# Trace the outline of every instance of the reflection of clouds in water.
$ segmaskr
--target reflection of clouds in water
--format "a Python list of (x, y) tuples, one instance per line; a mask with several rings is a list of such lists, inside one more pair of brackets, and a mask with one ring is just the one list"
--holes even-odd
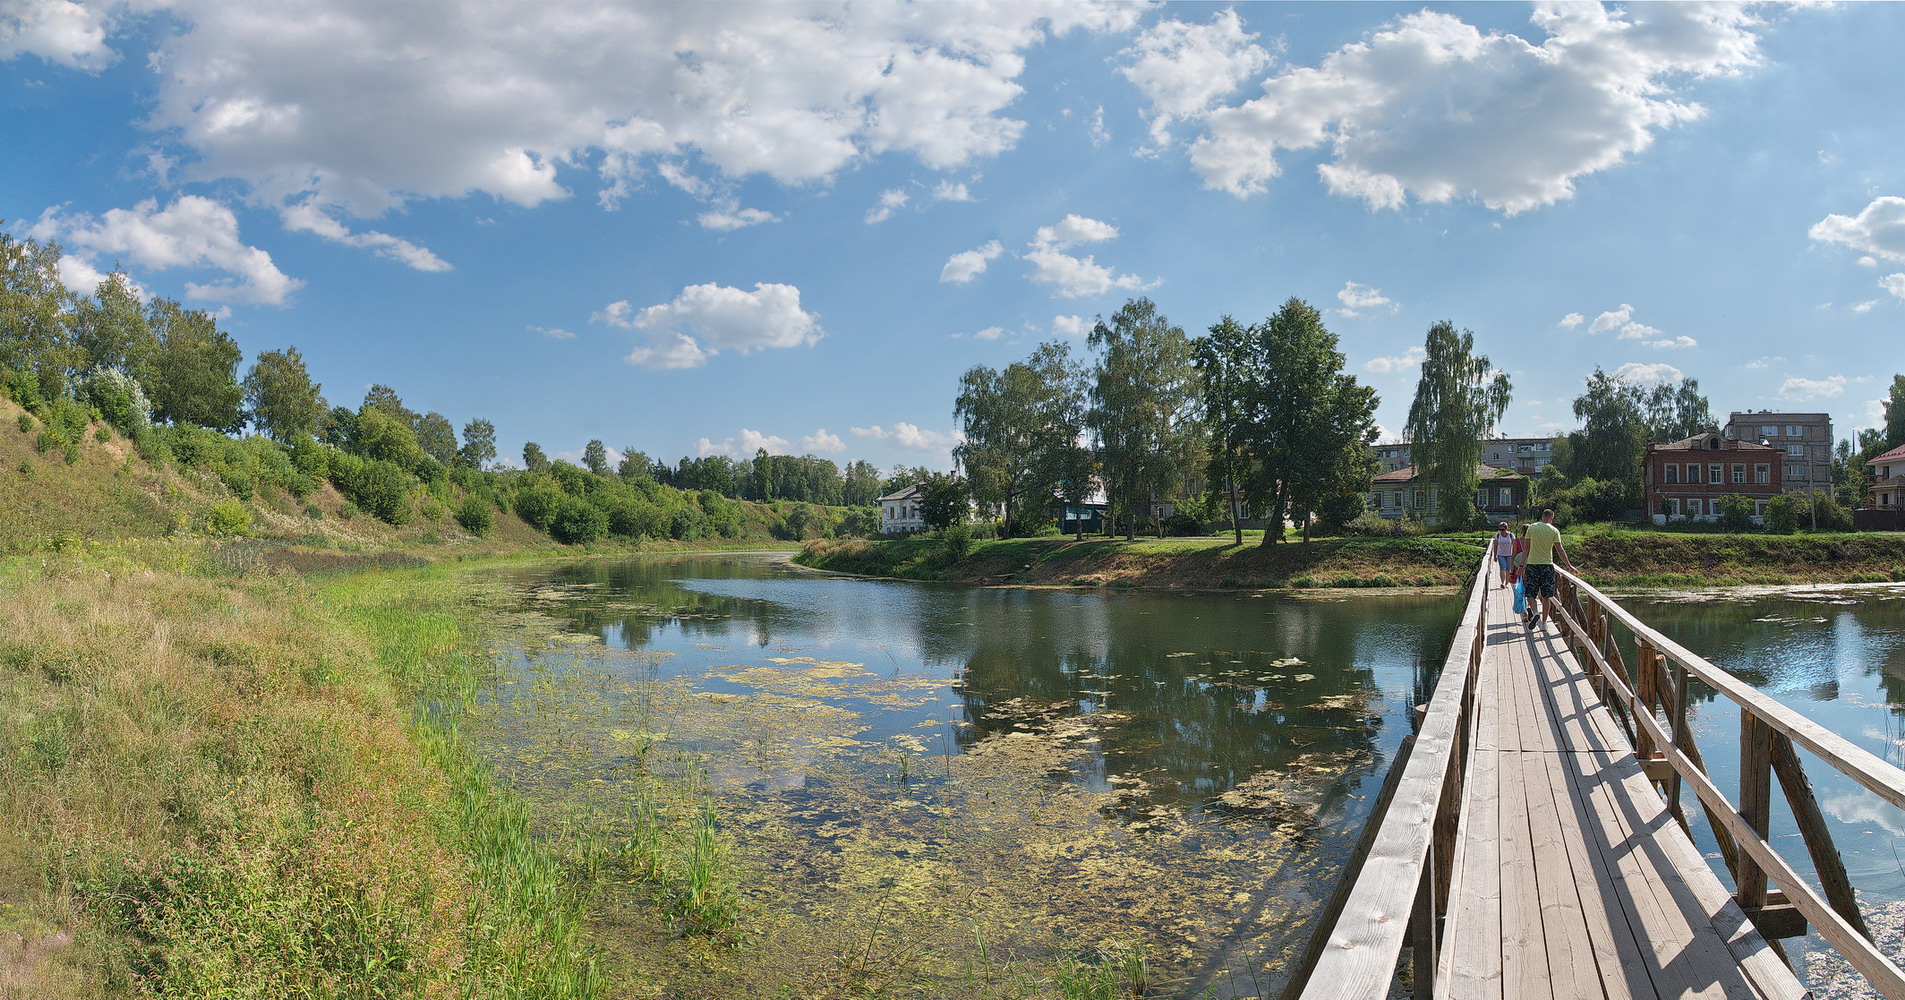
[(1850, 825), (1864, 823), (1878, 826), (1895, 836), (1905, 837), (1905, 811), (1866, 794), (1854, 793), (1828, 796), (1821, 803), (1823, 811), (1839, 822)]

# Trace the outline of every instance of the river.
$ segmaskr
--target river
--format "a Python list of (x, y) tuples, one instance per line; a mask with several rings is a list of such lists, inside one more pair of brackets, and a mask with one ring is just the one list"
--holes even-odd
[[(941, 996), (1033, 995), (1122, 964), (1164, 995), (1271, 996), (1282, 988), (1446, 652), (1460, 604), (1453, 595), (1171, 593), (973, 588), (839, 578), (806, 572), (776, 556), (741, 553), (597, 561), (511, 570), (503, 580), (522, 627), (503, 631), (497, 675), (469, 723), (504, 778), (564, 824), (646, 829), (644, 815), (692, 816), (721, 835), (737, 915), (732, 934), (696, 941), (647, 926), (641, 899), (607, 909), (606, 933), (642, 977), (680, 995), (907, 993)], [(1647, 622), (1896, 762), (1905, 697), (1905, 603), (1895, 590), (1737, 596), (1677, 595), (1628, 602)], [(1811, 770), (1855, 879), (1874, 908), (1905, 899), (1905, 867), (1892, 845), (1905, 817), (1815, 767)], [(1737, 721), (1711, 699), (1697, 705), (1694, 726), (1717, 772), (1737, 757)]]

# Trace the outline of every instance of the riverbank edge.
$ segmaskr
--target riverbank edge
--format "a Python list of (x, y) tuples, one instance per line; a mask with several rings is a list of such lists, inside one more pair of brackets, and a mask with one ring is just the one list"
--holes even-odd
[[(1240, 547), (1227, 538), (1107, 539), (1040, 538), (974, 542), (963, 558), (954, 558), (942, 540), (932, 537), (872, 540), (820, 540), (807, 543), (791, 562), (812, 569), (865, 577), (988, 586), (1133, 589), (1181, 591), (1282, 591), (1302, 593), (1372, 590), (1384, 592), (1443, 591), (1466, 584), (1487, 536), (1449, 538), (1332, 538), (1262, 547), (1248, 541)], [(1680, 535), (1602, 530), (1566, 538), (1567, 550), (1585, 578), (1598, 586), (1634, 591), (1742, 586), (1905, 583), (1905, 535), (1874, 534), (1783, 536)]]

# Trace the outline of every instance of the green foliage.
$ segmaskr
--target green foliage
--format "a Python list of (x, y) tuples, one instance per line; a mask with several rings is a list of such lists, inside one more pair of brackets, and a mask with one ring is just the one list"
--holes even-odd
[(582, 499), (566, 496), (557, 502), (548, 530), (554, 539), (565, 544), (581, 544), (594, 541), (608, 532), (608, 517), (602, 510)]
[(538, 474), (547, 472), (550, 466), (549, 460), (541, 448), (536, 442), (531, 441), (525, 443), (523, 450), (524, 467), (532, 474)]
[(965, 521), (969, 513), (969, 506), (967, 485), (964, 479), (954, 475), (935, 473), (924, 482), (918, 500), (920, 515), (930, 529), (940, 530)]
[[(1203, 427), (1199, 411), (1200, 393), (1190, 342), (1183, 330), (1169, 322), (1147, 298), (1129, 300), (1108, 322), (1098, 322), (1089, 336), (1089, 344), (1100, 354), (1089, 379), (1090, 408), (1084, 417), (1096, 440), (1098, 463), (1115, 519), (1123, 519), (1128, 538), (1134, 533), (1139, 514), (1154, 497), (1176, 496), (1189, 473), (1203, 463)], [(1059, 442), (1057, 480), (1077, 482), (1076, 500), (1084, 497), (1081, 471), (1067, 466), (1064, 446), (1075, 441), (1076, 434)], [(1049, 489), (1039, 497), (1041, 505), (1051, 497)]]
[(880, 533), (880, 513), (878, 508), (869, 506), (858, 506), (847, 509), (835, 533), (841, 537), (869, 538)]
[(82, 379), (78, 388), (80, 398), (98, 411), (107, 423), (130, 436), (151, 426), (151, 404), (139, 383), (125, 372), (112, 368), (95, 368)]
[(1803, 494), (1790, 494), (1793, 504), (1793, 511), (1797, 523), (1805, 528), (1822, 532), (1848, 532), (1854, 530), (1854, 520), (1851, 512), (1841, 505), (1831, 496), (1824, 494), (1809, 495)]
[(357, 414), (354, 429), (347, 447), (348, 451), (370, 460), (387, 462), (411, 469), (426, 456), (418, 444), (414, 431), (406, 424), (391, 416), (386, 408), (367, 406)]
[[(1081, 375), (1072, 363), (1067, 345), (1059, 341), (1040, 345), (1028, 359), (998, 370), (976, 365), (962, 376), (954, 414), (962, 424), (964, 439), (952, 451), (965, 473), (972, 498), (984, 505), (996, 505), (1003, 509), (1005, 532), (1026, 535), (1049, 520), (1046, 508), (1059, 484), (1070, 480), (1078, 490), (1088, 485), (1077, 470), (1088, 467), (1088, 456), (1081, 455), (1077, 440), (1084, 421)], [(908, 481), (890, 480), (884, 485), (892, 490), (927, 478), (923, 470), (899, 470)]]
[(31, 432), (35, 424), (34, 418), (29, 413), (21, 412), (17, 418), (17, 425), (20, 432), (25, 433)]
[(244, 391), (237, 380), (236, 369), (243, 355), (229, 334), (217, 328), (214, 318), (202, 311), (185, 309), (168, 300), (159, 300), (152, 307), (148, 321), (158, 341), (149, 389), (156, 417), (171, 424), (187, 423), (224, 432), (236, 432), (243, 424)]
[(1395, 522), (1372, 511), (1365, 511), (1342, 526), (1342, 534), (1372, 537), (1387, 537), (1393, 533)]
[(513, 509), (518, 517), (538, 530), (548, 532), (553, 524), (561, 504), (566, 498), (565, 494), (550, 481), (539, 478), (531, 484), (518, 490), (514, 498)]
[(607, 450), (602, 441), (597, 438), (589, 441), (585, 447), (583, 458), (584, 467), (592, 474), (600, 476), (605, 476), (609, 474), (609, 468)]
[(250, 518), (242, 504), (235, 500), (223, 500), (215, 503), (207, 510), (204, 519), (207, 532), (217, 536), (242, 536), (248, 534), (250, 529)]
[(458, 461), (459, 449), (453, 428), (448, 418), (433, 411), (419, 417), (415, 425), (415, 436), (422, 451), (437, 463), (447, 466)]
[(334, 470), (333, 479), (339, 488), (357, 507), (394, 526), (407, 524), (411, 516), (410, 487), (415, 480), (405, 469), (389, 461), (372, 460), (341, 463), (344, 467), (342, 482), (338, 481), (338, 473)]
[(455, 519), (462, 528), (472, 534), (480, 537), (488, 534), (494, 528), (494, 507), (490, 502), (473, 493), (465, 496), (456, 508)]
[(1887, 399), (1883, 403), (1885, 418), (1883, 450), (1888, 450), (1905, 444), (1905, 374), (1893, 376)]
[(24, 406), (40, 399), (55, 399), (64, 393), (66, 372), (87, 367), (69, 335), (68, 320), (72, 296), (59, 279), (60, 246), (33, 240), (19, 241), (0, 230), (0, 369), (10, 372), (6, 380), (7, 393)]
[(1441, 499), (1437, 518), (1443, 528), (1468, 527), (1476, 517), (1471, 500), (1478, 487), (1483, 443), (1505, 412), (1512, 394), (1508, 375), (1494, 369), (1488, 357), (1473, 353), (1473, 334), (1467, 330), (1457, 331), (1449, 321), (1438, 322), (1429, 329), (1415, 395), (1408, 416), (1406, 434), (1419, 481), (1432, 485)]
[(1542, 504), (1555, 510), (1559, 519), (1567, 524), (1616, 520), (1639, 504), (1630, 482), (1586, 478), (1567, 486), (1552, 485), (1566, 480), (1557, 477), (1553, 480), (1545, 476), (1541, 481), (1543, 488), (1539, 495)]
[(494, 425), (490, 421), (478, 418), (467, 421), (463, 428), (463, 443), (458, 452), (458, 464), (471, 469), (484, 469), (496, 458)]
[[(1798, 528), (1797, 514), (1794, 494), (1782, 494), (1769, 499), (1766, 504), (1764, 518), (1764, 526), (1767, 533), (1785, 535), (1793, 534)], [(1722, 499), (1722, 521), (1732, 528), (1731, 511), (1728, 504), (1732, 497)], [(1751, 504), (1748, 500), (1748, 514), (1751, 510)]]
[[(1723, 530), (1734, 532), (1753, 531), (1754, 502), (1750, 499), (1737, 493), (1720, 497), (1719, 504), (1720, 508), (1719, 523)], [(1790, 522), (1790, 501), (1783, 505), (1786, 518)], [(1771, 512), (1769, 503), (1768, 519), (1770, 524)], [(1792, 528), (1788, 527), (1784, 533), (1790, 533)]]
[(969, 525), (959, 522), (941, 530), (940, 537), (945, 555), (949, 561), (956, 562), (963, 561), (970, 553), (973, 541), (973, 534)]
[(321, 386), (312, 381), (301, 356), (294, 346), (282, 351), (268, 351), (259, 355), (244, 380), (243, 386), (251, 419), (262, 432), (279, 441), (287, 442), (311, 436), (316, 430), (324, 409), (320, 393)]

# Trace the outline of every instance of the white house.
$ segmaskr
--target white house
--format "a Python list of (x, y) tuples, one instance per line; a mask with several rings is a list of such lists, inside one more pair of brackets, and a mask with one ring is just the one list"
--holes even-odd
[(877, 502), (881, 508), (880, 530), (882, 534), (910, 534), (926, 530), (927, 526), (919, 507), (924, 484), (915, 483), (878, 498)]

